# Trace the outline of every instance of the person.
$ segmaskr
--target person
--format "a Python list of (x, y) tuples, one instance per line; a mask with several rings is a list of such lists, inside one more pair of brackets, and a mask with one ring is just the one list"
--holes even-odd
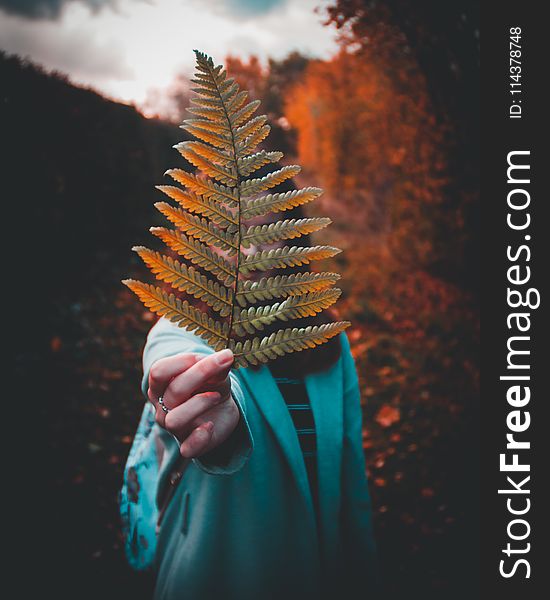
[[(317, 347), (285, 355), (266, 364), (234, 369), (232, 350), (215, 351), (201, 338), (163, 317), (150, 329), (144, 349), (142, 391), (147, 400), (125, 469), (120, 501), (130, 563), (151, 550), (155, 578), (154, 600), (205, 600), (222, 597), (227, 600), (345, 597), (359, 587), (362, 597), (375, 598), (378, 588), (376, 551), (372, 525), (372, 513), (362, 441), (362, 413), (357, 372), (346, 331)], [(268, 326), (262, 336), (283, 327), (304, 326), (333, 320), (334, 313), (327, 310), (316, 316)], [(154, 533), (144, 525), (155, 522)], [(290, 216), (302, 213), (298, 206)]]

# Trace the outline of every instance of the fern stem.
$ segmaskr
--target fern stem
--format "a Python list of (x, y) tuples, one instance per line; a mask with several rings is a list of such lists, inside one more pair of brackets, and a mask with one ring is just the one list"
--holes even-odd
[(238, 228), (237, 241), (237, 259), (233, 292), (231, 300), (231, 308), (228, 331), (226, 341), (226, 348), (229, 348), (230, 344), (233, 325), (233, 319), (239, 279), (241, 251), (241, 191), (240, 187), (241, 183), (241, 176), (238, 165), (237, 152), (233, 128), (228, 111), (217, 81), (209, 62), (207, 61), (210, 74), (215, 84), (228, 125), (231, 137), (231, 142), (236, 173), (237, 207), (237, 224)]
[[(241, 208), (240, 189), (237, 190), (238, 198), (238, 233), (237, 244), (238, 248), (237, 253), (237, 259), (235, 277), (233, 292), (231, 300), (231, 311), (229, 321), (229, 326), (227, 338), (227, 347), (229, 347), (232, 333), (235, 302), (237, 295), (240, 266), (240, 262), (241, 252), (240, 248), (241, 244)], [(240, 177), (237, 166), (237, 185), (240, 186)]]

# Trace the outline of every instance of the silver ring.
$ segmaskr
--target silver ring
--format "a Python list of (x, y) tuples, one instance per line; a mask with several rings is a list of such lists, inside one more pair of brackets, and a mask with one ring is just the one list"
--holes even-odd
[(161, 396), (158, 398), (158, 402), (162, 409), (165, 413), (168, 413), (170, 409), (168, 409), (164, 403), (163, 396)]

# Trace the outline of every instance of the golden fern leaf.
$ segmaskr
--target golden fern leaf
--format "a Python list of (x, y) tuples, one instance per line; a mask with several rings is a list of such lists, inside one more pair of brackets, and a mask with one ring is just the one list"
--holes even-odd
[(276, 186), (291, 178), (295, 177), (302, 169), (296, 165), (290, 165), (284, 167), (261, 178), (244, 181), (241, 187), (241, 194), (244, 196), (251, 196)]
[(233, 127), (239, 126), (242, 123), (248, 120), (255, 111), (256, 111), (260, 104), (260, 100), (254, 100), (249, 103), (234, 114), (230, 116), (230, 122)]
[(220, 134), (209, 130), (194, 124), (181, 125), (182, 128), (203, 141), (211, 144), (214, 146), (227, 150), (231, 149), (231, 140)]
[(340, 249), (330, 246), (294, 247), (284, 246), (286, 247), (259, 251), (252, 255), (246, 256), (240, 267), (242, 273), (248, 274), (252, 271), (259, 270), (264, 271), (274, 268), (285, 268), (291, 266), (299, 266), (304, 264), (308, 264), (313, 260), (320, 260), (332, 257), (342, 251)]
[(236, 299), (240, 306), (244, 307), (255, 302), (302, 294), (308, 291), (316, 291), (327, 288), (335, 283), (341, 276), (337, 273), (324, 272), (320, 273), (308, 272), (294, 273), (288, 275), (279, 275), (267, 278), (263, 277), (258, 281), (239, 281)]
[(238, 205), (239, 201), (232, 188), (206, 180), (200, 179), (196, 176), (180, 169), (170, 169), (165, 173), (183, 185), (187, 187), (196, 193), (207, 198), (212, 198), (221, 201), (229, 202), (233, 205)]
[(271, 129), (269, 125), (264, 125), (246, 140), (239, 149), (239, 157), (241, 158), (246, 156), (252, 153), (258, 144), (262, 142), (269, 134)]
[[(277, 164), (284, 157), (281, 152), (256, 149), (271, 131), (265, 115), (253, 116), (260, 105), (259, 100), (249, 100), (247, 90), (241, 90), (234, 78), (228, 78), (222, 65), (215, 66), (211, 58), (196, 50), (196, 72), (192, 80), (194, 93), (189, 111), (192, 116), (180, 125), (197, 139), (178, 143), (174, 147), (198, 171), (194, 173), (176, 168), (165, 171), (178, 185), (158, 185), (158, 189), (176, 203), (156, 202), (155, 206), (176, 228), (153, 227), (149, 230), (188, 265), (172, 257), (139, 245), (133, 248), (156, 278), (176, 290), (203, 302), (217, 313), (216, 318), (162, 288), (131, 279), (123, 281), (149, 310), (200, 336), (216, 350), (229, 347), (234, 353), (236, 368), (268, 361), (288, 353), (316, 347), (337, 335), (350, 325), (349, 320), (304, 327), (286, 327), (262, 338), (251, 336), (276, 322), (295, 320), (316, 315), (336, 302), (342, 291), (334, 286), (340, 275), (332, 272), (304, 272), (271, 276), (269, 270), (290, 268), (335, 256), (342, 250), (328, 245), (304, 246), (287, 246), (265, 250), (262, 246), (307, 235), (326, 227), (332, 221), (327, 217), (284, 219), (258, 225), (247, 221), (254, 218), (286, 211), (314, 200), (322, 194), (321, 188), (311, 187), (283, 192), (261, 194), (295, 177), (301, 171), (298, 165), (281, 166), (264, 176), (253, 177), (254, 172), (269, 164)], [(267, 275), (255, 282), (245, 278), (255, 271), (265, 271)]]
[(216, 107), (190, 107), (186, 110), (191, 113), (201, 117), (208, 118), (214, 120), (222, 120), (226, 117), (223, 109)]
[(334, 303), (341, 294), (341, 290), (333, 288), (330, 289), (293, 296), (280, 303), (276, 303), (270, 306), (252, 307), (245, 309), (235, 308), (235, 313), (233, 319), (233, 327), (239, 336), (244, 336), (248, 333), (253, 333), (257, 330), (262, 330), (264, 326), (270, 324), (276, 320), (288, 321), (288, 320), (302, 317), (313, 316)]
[(244, 342), (231, 339), (229, 346), (235, 357), (235, 363), (240, 367), (247, 367), (251, 364), (264, 363), (288, 353), (314, 347), (327, 341), (344, 330), (352, 324), (348, 321), (340, 321), (314, 326), (309, 326), (305, 328), (292, 328), (282, 329), (263, 338), (248, 339)]
[(219, 312), (222, 317), (229, 314), (233, 305), (231, 288), (227, 289), (218, 283), (213, 281), (193, 268), (185, 266), (178, 261), (170, 257), (148, 249), (144, 247), (137, 246), (132, 249), (138, 254), (156, 277), (160, 280), (171, 284), (175, 289), (189, 293), (195, 297), (204, 301), (215, 310)]
[(217, 226), (227, 229), (233, 226), (238, 227), (239, 221), (226, 209), (222, 205), (202, 196), (198, 196), (192, 192), (185, 192), (179, 188), (174, 186), (155, 186), (161, 191), (179, 203), (181, 207), (191, 212), (198, 213), (211, 219)]
[(189, 145), (183, 147), (180, 152), (190, 163), (194, 165), (207, 175), (214, 178), (218, 181), (231, 187), (235, 186), (237, 182), (237, 177), (236, 173), (230, 171), (224, 167), (214, 162), (209, 158), (203, 156), (199, 153), (195, 152)]
[(244, 103), (248, 96), (248, 92), (243, 90), (234, 95), (232, 98), (226, 99), (224, 100), (226, 107), (228, 115), (234, 114)]
[(282, 152), (268, 152), (263, 150), (245, 158), (241, 158), (237, 161), (237, 165), (242, 178), (250, 174), (269, 163), (276, 163), (284, 156)]
[(210, 272), (214, 275), (227, 286), (232, 285), (235, 280), (236, 268), (204, 244), (199, 241), (189, 237), (177, 230), (173, 230), (157, 227), (153, 227), (149, 230), (162, 240), (171, 249), (181, 256), (186, 258), (198, 266)]
[(263, 115), (255, 118), (251, 120), (246, 124), (236, 129), (234, 133), (234, 140), (237, 144), (245, 140), (251, 136), (257, 133), (263, 127), (267, 120), (267, 116)]
[(300, 190), (293, 190), (283, 193), (270, 194), (246, 201), (244, 201), (244, 206), (241, 210), (241, 219), (248, 219), (257, 216), (261, 216), (271, 212), (278, 212), (291, 209), (297, 206), (302, 205), (315, 199), (322, 194), (321, 188), (308, 187)]
[(289, 219), (268, 224), (252, 226), (246, 229), (241, 236), (241, 244), (245, 247), (249, 247), (250, 244), (260, 245), (261, 244), (267, 244), (286, 239), (291, 239), (317, 231), (325, 227), (331, 223), (330, 219), (326, 217), (318, 217), (314, 218)]
[(237, 236), (227, 234), (224, 230), (218, 228), (206, 219), (197, 217), (180, 209), (175, 208), (169, 204), (162, 202), (156, 202), (155, 207), (173, 223), (186, 233), (204, 242), (210, 243), (224, 250), (227, 250), (231, 255), (236, 253), (239, 248)]
[(226, 155), (212, 146), (209, 146), (200, 142), (194, 141), (179, 142), (173, 147), (176, 149), (185, 157), (184, 153), (187, 148), (191, 149), (194, 153), (199, 155), (206, 159), (212, 160), (218, 164), (224, 166), (233, 164), (231, 157)]
[(214, 320), (201, 311), (192, 306), (186, 301), (182, 301), (173, 294), (168, 294), (161, 289), (135, 280), (122, 280), (140, 299), (147, 308), (158, 315), (165, 317), (190, 331), (194, 331), (208, 342), (216, 349), (222, 349), (227, 341), (228, 329), (227, 323)]
[(230, 137), (225, 134), (229, 133), (228, 129), (223, 120), (213, 119), (210, 120), (206, 119), (188, 119), (187, 122), (187, 126), (191, 125), (202, 129), (206, 131), (215, 133), (220, 134), (223, 139), (230, 142)]

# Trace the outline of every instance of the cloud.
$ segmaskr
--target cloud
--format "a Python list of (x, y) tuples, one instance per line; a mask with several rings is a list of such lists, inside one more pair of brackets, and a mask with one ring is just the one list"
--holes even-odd
[(321, 17), (315, 13), (315, 9), (324, 4), (319, 0), (301, 0), (280, 3), (280, 10), (274, 10), (269, 13), (256, 18), (240, 22), (238, 27), (233, 27), (230, 35), (226, 37), (225, 44), (231, 53), (245, 56), (251, 54), (257, 55), (261, 60), (266, 62), (268, 58), (282, 59), (295, 49), (306, 56), (327, 57), (337, 50), (331, 30), (320, 25)]
[[(140, 104), (146, 100), (150, 89), (167, 90), (179, 73), (187, 77), (194, 71), (195, 59), (192, 49), (197, 48), (211, 55), (217, 63), (222, 63), (228, 54), (244, 57), (254, 53), (265, 63), (269, 57), (281, 59), (294, 49), (309, 55), (328, 58), (336, 49), (333, 31), (322, 25), (314, 9), (332, 0), (185, 0), (103, 0), (103, 5), (110, 4), (114, 10), (99, 10), (94, 14), (86, 1), (67, 1), (58, 20), (33, 19), (8, 14), (0, 9), (0, 47), (9, 52), (29, 57), (46, 68), (64, 71), (76, 83), (90, 85), (112, 98)], [(238, 11), (249, 12), (239, 18)]]
[[(32, 19), (45, 19), (54, 20), (59, 18), (65, 5), (75, 0), (0, 0), (0, 7), (8, 14), (16, 15)], [(117, 0), (77, 0), (87, 5), (94, 13), (107, 5), (113, 5)]]
[(22, 56), (28, 56), (49, 68), (69, 74), (74, 81), (81, 82), (114, 79), (129, 79), (133, 74), (126, 61), (122, 45), (113, 39), (101, 40), (89, 35), (89, 31), (83, 25), (61, 28), (54, 22), (35, 21), (13, 16), (6, 16), (0, 19), (0, 37), (2, 48), (7, 51)]

